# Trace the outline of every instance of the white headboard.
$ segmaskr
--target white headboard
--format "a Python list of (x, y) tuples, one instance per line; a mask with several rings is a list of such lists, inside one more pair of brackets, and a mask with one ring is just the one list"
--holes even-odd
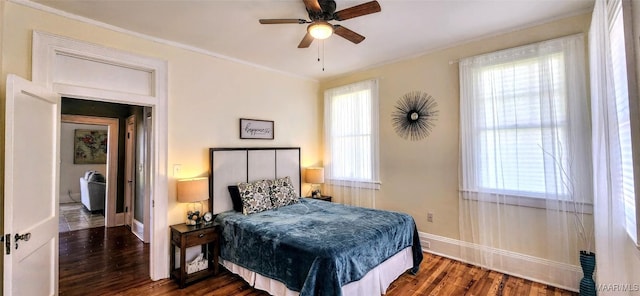
[(209, 207), (214, 214), (234, 209), (228, 191), (228, 185), (236, 185), (240, 182), (250, 182), (265, 179), (274, 179), (289, 176), (296, 190), (298, 196), (301, 196), (301, 182), (300, 151), (300, 147), (280, 147), (254, 148), (210, 148), (210, 167), (209, 190), (210, 194)]

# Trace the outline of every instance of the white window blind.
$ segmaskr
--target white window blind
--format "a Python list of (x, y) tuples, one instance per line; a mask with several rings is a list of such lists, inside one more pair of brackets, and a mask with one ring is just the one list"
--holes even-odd
[(591, 197), (585, 181), (591, 177), (589, 168), (585, 168), (584, 164), (589, 162), (588, 137), (589, 132), (584, 67), (584, 45), (582, 36), (577, 35), (464, 59), (460, 62), (461, 95), (462, 191), (495, 194), (506, 196), (579, 201), (590, 202)]
[(631, 135), (627, 69), (623, 20), (620, 1), (611, 1), (610, 12), (612, 16), (612, 20), (610, 30), (610, 42), (615, 95), (618, 127), (618, 135), (620, 143), (620, 152), (622, 175), (622, 190), (624, 201), (625, 227), (626, 231), (630, 235), (634, 242), (637, 242), (637, 228), (633, 165)]
[[(566, 138), (566, 98), (563, 54), (556, 53), (544, 56), (479, 68), (481, 80), (479, 86), (483, 90), (477, 99), (484, 110), (480, 114), (486, 117), (478, 122), (478, 138), (480, 142), (478, 156), (480, 164), (479, 179), (481, 188), (489, 191), (510, 192), (528, 196), (543, 196), (546, 191), (545, 161), (549, 156), (541, 152), (542, 146), (541, 138), (546, 137), (556, 145), (550, 151), (558, 151)], [(540, 99), (541, 91), (546, 87), (550, 87), (554, 96), (547, 103)], [(544, 71), (553, 71), (549, 85), (543, 85)], [(550, 119), (540, 114), (554, 113)], [(496, 83), (500, 84), (500, 93), (496, 93)], [(566, 167), (566, 158), (558, 159), (563, 161)], [(557, 182), (561, 182), (559, 173)]]
[(326, 172), (329, 182), (344, 181), (353, 181), (367, 183), (378, 183), (378, 113), (377, 80), (369, 80), (331, 89), (325, 91), (325, 133), (327, 156)]

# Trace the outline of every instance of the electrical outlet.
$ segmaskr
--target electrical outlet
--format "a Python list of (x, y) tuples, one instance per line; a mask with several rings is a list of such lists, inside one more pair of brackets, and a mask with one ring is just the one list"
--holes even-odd
[(430, 249), (430, 242), (428, 241), (426, 241), (424, 245), (425, 250), (426, 249)]
[(433, 222), (433, 213), (429, 212), (427, 214), (427, 221), (429, 222)]
[(173, 167), (173, 176), (175, 177), (179, 176), (181, 168), (181, 164), (174, 164)]

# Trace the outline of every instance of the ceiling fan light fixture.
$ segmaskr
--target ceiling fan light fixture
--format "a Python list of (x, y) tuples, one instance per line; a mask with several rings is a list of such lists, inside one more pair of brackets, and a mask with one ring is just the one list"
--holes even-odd
[(334, 30), (332, 25), (327, 22), (323, 21), (317, 21), (308, 26), (308, 33), (316, 39), (325, 39), (331, 36), (332, 35)]

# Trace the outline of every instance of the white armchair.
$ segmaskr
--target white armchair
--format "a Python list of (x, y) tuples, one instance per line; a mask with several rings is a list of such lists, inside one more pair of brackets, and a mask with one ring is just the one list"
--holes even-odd
[(87, 171), (84, 176), (80, 178), (80, 182), (81, 200), (84, 206), (90, 211), (97, 211), (104, 210), (105, 202), (106, 183), (103, 175), (96, 171)]

